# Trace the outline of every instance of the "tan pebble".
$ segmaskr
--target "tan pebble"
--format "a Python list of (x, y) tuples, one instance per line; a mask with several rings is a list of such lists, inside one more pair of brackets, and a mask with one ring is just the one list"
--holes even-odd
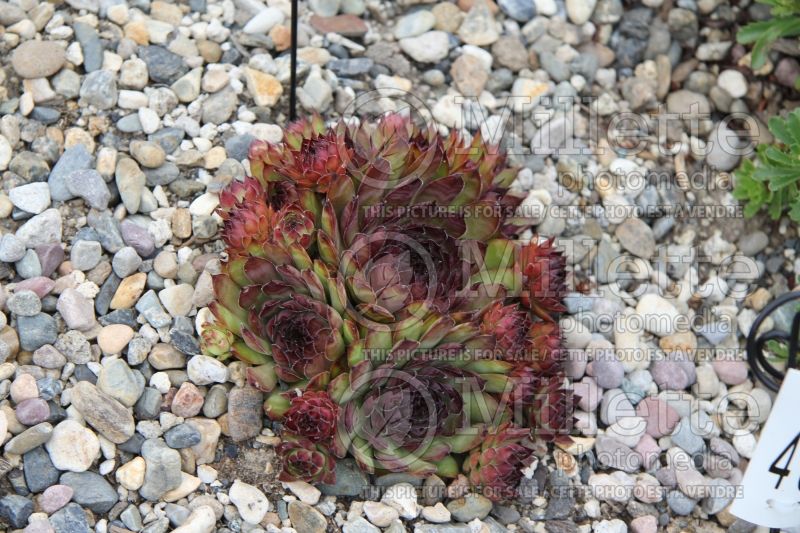
[(110, 304), (110, 309), (127, 309), (133, 306), (141, 295), (145, 287), (147, 274), (140, 272), (123, 279), (114, 295)]
[(125, 36), (140, 45), (145, 45), (149, 44), (149, 33), (147, 25), (144, 21), (133, 21), (125, 25), (124, 30)]
[(216, 63), (220, 60), (222, 53), (220, 45), (212, 41), (206, 40), (198, 40), (197, 45), (200, 54), (207, 63)]
[(105, 177), (113, 176), (116, 168), (117, 160), (117, 155), (118, 153), (116, 149), (111, 147), (102, 147), (98, 152), (97, 156), (96, 171)]
[(133, 337), (134, 331), (130, 326), (123, 324), (112, 324), (102, 328), (97, 338), (97, 342), (104, 354), (108, 355), (121, 353)]
[(183, 498), (194, 492), (199, 486), (201, 482), (199, 478), (181, 471), (181, 482), (178, 487), (163, 494), (161, 498), (166, 502), (174, 502)]
[(4, 219), (9, 217), (13, 209), (13, 205), (7, 195), (0, 193), (0, 219)]
[(462, 22), (464, 15), (462, 11), (458, 7), (451, 3), (447, 2), (442, 2), (433, 7), (431, 11), (436, 20), (434, 29), (451, 33), (456, 33)]
[(220, 167), (227, 157), (227, 155), (224, 147), (220, 146), (215, 146), (208, 151), (205, 156), (205, 160), (204, 165), (206, 169), (216, 169)]
[(156, 0), (151, 3), (150, 10), (150, 15), (153, 19), (165, 22), (175, 26), (179, 26), (183, 15), (179, 5), (159, 0)]
[(191, 220), (191, 216), (187, 208), (177, 208), (172, 217), (172, 227), (173, 235), (181, 239), (186, 239), (190, 237), (192, 233)]
[(245, 70), (245, 76), (248, 90), (253, 98), (257, 106), (270, 107), (274, 105), (280, 97), (283, 91), (281, 83), (273, 76), (248, 67)]
[(39, 394), (38, 386), (34, 377), (30, 374), (20, 374), (12, 383), (10, 389), (10, 394), (12, 401), (18, 404), (24, 400), (37, 398)]
[(275, 49), (279, 52), (286, 50), (291, 46), (291, 31), (286, 25), (276, 25), (270, 30), (269, 35), (275, 45)]
[(0, 331), (0, 342), (4, 342), (9, 348), (10, 352), (9, 359), (13, 360), (18, 353), (20, 348), (18, 335), (15, 329), (7, 325)]
[(129, 490), (136, 491), (143, 485), (146, 468), (145, 460), (141, 457), (137, 457), (118, 468), (116, 472), (116, 479), (118, 483)]
[(165, 162), (166, 155), (162, 147), (154, 142), (137, 140), (130, 143), (130, 154), (143, 166), (149, 168), (158, 168)]
[(129, 18), (129, 10), (127, 5), (121, 4), (112, 5), (107, 8), (107, 15), (108, 19), (115, 23), (119, 25), (123, 25), (128, 22)]
[(64, 145), (66, 149), (79, 144), (83, 144), (86, 149), (89, 153), (93, 153), (95, 149), (95, 144), (94, 140), (90, 134), (81, 128), (70, 128), (66, 131)]

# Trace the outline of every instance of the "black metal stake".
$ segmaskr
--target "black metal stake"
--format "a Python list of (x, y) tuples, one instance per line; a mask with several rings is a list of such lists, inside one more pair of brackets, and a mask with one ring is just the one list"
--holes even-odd
[[(762, 382), (768, 388), (777, 392), (784, 377), (784, 373), (772, 366), (767, 359), (764, 353), (764, 347), (768, 341), (780, 341), (787, 344), (787, 368), (793, 368), (797, 367), (800, 338), (800, 311), (794, 315), (789, 333), (775, 330), (759, 335), (758, 330), (766, 318), (781, 307), (793, 301), (800, 299), (800, 292), (794, 291), (782, 295), (771, 302), (762, 310), (752, 325), (747, 340), (746, 347), (748, 364), (755, 378)], [(770, 528), (770, 533), (780, 533), (781, 528)]]
[(747, 360), (753, 375), (767, 387), (773, 391), (777, 392), (784, 377), (784, 373), (771, 365), (764, 354), (764, 348), (769, 341), (779, 341), (786, 344), (788, 353), (787, 368), (793, 368), (797, 367), (800, 336), (800, 313), (795, 313), (792, 322), (789, 333), (777, 330), (773, 330), (760, 335), (758, 331), (761, 325), (767, 318), (781, 307), (796, 300), (800, 300), (800, 291), (793, 291), (782, 295), (771, 302), (764, 308), (752, 324), (746, 343)]
[(290, 60), (290, 91), (289, 114), (290, 121), (294, 121), (297, 117), (296, 100), (297, 78), (297, 60), (298, 38), (298, 21), (299, 17), (298, 0), (292, 0), (291, 9), (291, 37)]

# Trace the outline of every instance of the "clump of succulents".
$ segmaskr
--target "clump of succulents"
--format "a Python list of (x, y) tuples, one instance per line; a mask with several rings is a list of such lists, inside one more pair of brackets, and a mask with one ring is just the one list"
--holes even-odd
[(335, 457), (351, 456), (369, 473), (395, 472), (452, 477), (464, 472), (473, 484), (495, 500), (513, 496), (524, 468), (533, 460), (534, 439), (565, 440), (571, 423), (571, 398), (564, 386), (561, 337), (555, 317), (564, 310), (565, 260), (548, 239), (524, 244), (514, 238), (520, 227), (509, 223), (522, 198), (508, 189), (516, 174), (500, 151), (476, 137), (469, 142), (455, 133), (445, 138), (398, 115), (387, 115), (375, 124), (327, 126), (319, 117), (294, 123), (286, 131), (282, 143), (255, 142), (250, 148), (250, 177), (232, 183), (219, 197), (227, 259), (214, 281), (216, 300), (210, 307), (215, 320), (202, 331), (203, 352), (221, 359), (234, 357), (248, 364), (247, 381), (268, 394), (264, 412), (282, 425), (283, 480), (332, 483)]

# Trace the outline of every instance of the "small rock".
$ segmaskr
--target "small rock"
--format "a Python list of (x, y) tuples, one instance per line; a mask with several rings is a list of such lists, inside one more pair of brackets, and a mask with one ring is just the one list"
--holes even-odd
[(416, 37), (410, 37), (399, 40), (399, 44), (402, 50), (413, 59), (418, 62), (425, 63), (435, 63), (445, 58), (449, 51), (449, 40), (447, 34), (441, 31), (430, 31)]
[(73, 268), (82, 271), (88, 271), (96, 267), (99, 263), (102, 257), (102, 246), (98, 241), (81, 240), (74, 243), (71, 251), (70, 258)]
[(100, 451), (100, 443), (94, 433), (77, 422), (68, 419), (61, 422), (53, 429), (51, 438), (45, 445), (54, 466), (62, 471), (83, 472), (89, 469)]
[(100, 110), (106, 110), (111, 109), (116, 105), (118, 97), (118, 92), (114, 73), (106, 70), (97, 70), (86, 75), (80, 89), (80, 93), (81, 101), (88, 105), (93, 106)]
[(148, 439), (143, 443), (141, 452), (146, 464), (144, 483), (139, 492), (142, 497), (148, 500), (156, 501), (165, 493), (178, 487), (181, 483), (181, 458), (178, 452), (166, 446), (164, 442), (159, 439)]
[(28, 248), (34, 248), (38, 246), (61, 241), (62, 233), (62, 220), (60, 212), (56, 209), (51, 208), (46, 210), (30, 219), (17, 230), (16, 237)]
[(498, 0), (497, 4), (506, 15), (520, 22), (527, 22), (534, 18), (536, 14), (536, 8), (533, 0)]
[(35, 40), (27, 40), (18, 46), (11, 56), (11, 63), (18, 76), (25, 78), (46, 78), (58, 72), (65, 62), (65, 50), (57, 41)]
[(433, 506), (429, 506), (423, 507), (421, 514), (426, 521), (434, 523), (448, 523), (451, 519), (451, 513), (440, 501)]
[(71, 398), (72, 404), (83, 416), (86, 421), (106, 438), (112, 442), (120, 444), (128, 440), (134, 433), (135, 428), (133, 418), (129, 411), (117, 400), (103, 392), (90, 382), (80, 380), (71, 390)]
[(71, 487), (64, 485), (53, 485), (45, 489), (39, 501), (39, 503), (43, 511), (49, 514), (54, 513), (68, 504), (72, 497), (74, 492)]
[(85, 297), (75, 289), (70, 288), (63, 291), (58, 300), (56, 308), (69, 328), (81, 331), (85, 331), (93, 327), (96, 323), (93, 302)]
[(288, 505), (288, 515), (295, 530), (311, 533), (325, 533), (327, 529), (327, 522), (322, 514), (312, 507), (304, 503), (297, 501), (291, 501)]
[(427, 10), (419, 10), (406, 15), (400, 18), (396, 23), (394, 29), (394, 34), (396, 39), (400, 39), (418, 36), (432, 29), (436, 21), (435, 15)]
[(216, 523), (216, 517), (213, 508), (206, 505), (196, 507), (180, 527), (174, 529), (172, 533), (210, 533), (214, 530)]
[(649, 397), (642, 400), (637, 406), (636, 411), (636, 415), (645, 419), (647, 426), (646, 433), (655, 438), (659, 438), (672, 432), (680, 420), (680, 416), (671, 406), (657, 398)]
[(476, 46), (485, 46), (494, 43), (499, 37), (494, 18), (485, 1), (479, 0), (474, 3), (464, 19), (459, 29), (458, 34), (461, 39), (466, 43)]
[(0, 517), (3, 517), (12, 527), (19, 528), (25, 527), (28, 523), (28, 519), (33, 512), (34, 508), (33, 502), (22, 496), (10, 494), (0, 498)]
[(76, 503), (87, 508), (96, 513), (107, 513), (117, 502), (119, 498), (116, 491), (103, 477), (96, 473), (89, 471), (77, 473), (75, 472), (67, 472), (62, 475), (60, 479), (61, 484), (69, 486), (74, 492), (72, 500)]
[(492, 504), (489, 499), (479, 494), (470, 493), (460, 498), (453, 500), (447, 504), (447, 509), (455, 520), (462, 522), (469, 522), (475, 519), (483, 519), (488, 515), (492, 508)]
[(30, 290), (19, 290), (9, 297), (6, 303), (8, 310), (16, 315), (30, 317), (37, 315), (41, 310), (41, 301), (38, 295), (34, 292)]
[(640, 300), (636, 307), (636, 313), (642, 318), (644, 327), (648, 331), (656, 335), (663, 336), (673, 334), (679, 314), (674, 305), (664, 298), (656, 294), (646, 294)]
[(588, 22), (594, 10), (598, 0), (567, 0), (565, 2), (567, 14), (571, 21), (575, 24), (580, 26)]
[(132, 371), (122, 359), (113, 359), (104, 365), (98, 377), (97, 384), (98, 389), (117, 400), (124, 405), (129, 407), (134, 405), (142, 393), (144, 386), (144, 378), (137, 372)]
[(235, 441), (242, 441), (256, 436), (261, 432), (262, 421), (263, 394), (253, 387), (233, 388), (229, 393), (228, 400), (228, 430), (231, 438)]
[(645, 223), (637, 218), (628, 218), (616, 228), (615, 234), (624, 248), (633, 254), (644, 259), (649, 259), (655, 252), (655, 239), (651, 228)]
[(32, 183), (15, 187), (9, 191), (9, 197), (12, 203), (18, 208), (29, 213), (39, 214), (49, 207), (51, 202), (50, 193), (50, 189), (47, 183), (37, 182), (39, 183)]
[(270, 504), (263, 492), (254, 486), (243, 482), (237, 479), (232, 485), (229, 491), (230, 500), (236, 507), (244, 521), (250, 524), (259, 524), (270, 508)]
[(13, 234), (8, 233), (0, 237), (0, 261), (11, 263), (19, 261), (25, 257), (26, 251), (25, 245)]
[(712, 361), (712, 365), (717, 375), (722, 382), (728, 385), (737, 385), (742, 383), (747, 380), (748, 374), (748, 369), (747, 364), (743, 361), (723, 359)]
[(364, 502), (364, 513), (369, 521), (376, 526), (381, 527), (388, 527), (393, 522), (399, 518), (399, 513), (394, 507), (378, 502), (367, 501), (369, 502)]
[(196, 416), (200, 411), (203, 405), (203, 398), (196, 386), (189, 382), (184, 382), (174, 397), (171, 405), (171, 409), (174, 414), (186, 418)]
[(172, 448), (177, 449), (187, 448), (199, 444), (201, 441), (201, 436), (195, 427), (189, 424), (180, 424), (170, 429), (164, 434), (164, 438), (167, 445)]
[(125, 488), (132, 491), (138, 491), (144, 483), (144, 479), (146, 467), (146, 461), (141, 457), (136, 457), (118, 468), (115, 475), (117, 482)]
[(274, 6), (262, 9), (251, 18), (243, 28), (242, 31), (249, 34), (266, 34), (275, 26), (283, 23), (285, 17), (282, 11)]
[(172, 84), (182, 76), (187, 73), (189, 69), (182, 57), (160, 46), (151, 45), (138, 48), (138, 55), (146, 64), (150, 79), (157, 83)]
[(197, 385), (208, 385), (214, 383), (225, 383), (228, 376), (228, 371), (224, 364), (217, 360), (211, 357), (203, 355), (197, 355), (191, 358), (187, 365), (187, 372), (190, 380)]
[(15, 410), (16, 417), (19, 422), (27, 426), (32, 426), (46, 421), (50, 416), (50, 409), (46, 401), (40, 398), (31, 398), (18, 403)]
[(75, 503), (69, 503), (51, 516), (49, 520), (54, 528), (58, 532), (81, 532), (89, 530), (89, 525), (87, 521), (86, 514), (79, 504)]
[(122, 158), (118, 161), (115, 175), (115, 179), (122, 201), (129, 213), (136, 213), (140, 206), (142, 194), (146, 181), (146, 177), (133, 159), (127, 158)]

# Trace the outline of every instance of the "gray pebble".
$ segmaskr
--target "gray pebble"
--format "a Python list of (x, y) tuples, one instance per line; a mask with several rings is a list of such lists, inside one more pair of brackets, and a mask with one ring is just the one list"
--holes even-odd
[(48, 183), (52, 200), (57, 201), (66, 201), (76, 196), (70, 191), (66, 182), (68, 176), (76, 171), (89, 169), (92, 162), (92, 157), (82, 143), (74, 146), (67, 148), (54, 166), (52, 171), (49, 176)]
[(74, 472), (67, 472), (62, 475), (60, 479), (60, 483), (71, 487), (74, 491), (73, 500), (76, 503), (87, 508), (96, 513), (107, 513), (117, 502), (119, 498), (117, 492), (108, 482), (105, 478), (94, 472), (87, 471), (78, 473)]
[(147, 65), (150, 79), (156, 83), (171, 84), (188, 72), (189, 68), (184, 62), (183, 58), (161, 46), (152, 45), (139, 47), (138, 52), (139, 56)]
[(39, 493), (43, 491), (48, 487), (58, 483), (60, 473), (54, 466), (47, 451), (41, 445), (25, 453), (23, 457), (23, 469), (25, 480), (29, 490), (34, 493)]
[(57, 336), (57, 326), (55, 320), (51, 315), (40, 313), (34, 316), (21, 316), (17, 318), (17, 325), (21, 349), (28, 351), (33, 351), (46, 344), (52, 344), (56, 342)]
[(111, 71), (103, 70), (97, 70), (86, 75), (80, 90), (81, 101), (87, 105), (93, 106), (100, 110), (105, 110), (112, 109), (116, 104), (118, 96), (116, 77)]
[(60, 533), (84, 533), (90, 529), (86, 518), (86, 514), (82, 507), (76, 503), (68, 503), (66, 506), (59, 510), (49, 517), (49, 521), (55, 530)]
[(83, 198), (90, 207), (100, 210), (106, 209), (111, 198), (111, 193), (101, 175), (95, 169), (82, 169), (69, 173), (65, 180), (67, 188), (71, 195)]
[(101, 69), (103, 64), (103, 46), (96, 29), (88, 24), (80, 21), (75, 21), (72, 26), (77, 40), (80, 44), (82, 49), (84, 59), (83, 66), (86, 72), (93, 72)]
[(0, 261), (7, 262), (16, 262), (23, 258), (26, 252), (24, 244), (13, 234), (4, 234), (0, 239)]
[(70, 256), (70, 260), (74, 269), (82, 271), (88, 271), (97, 266), (101, 259), (102, 255), (102, 247), (100, 243), (96, 241), (86, 240), (79, 240), (73, 244)]
[(6, 303), (8, 310), (19, 316), (31, 317), (37, 315), (41, 310), (41, 300), (37, 294), (30, 290), (23, 290), (16, 292), (9, 297)]
[(0, 499), (0, 517), (2, 517), (12, 526), (16, 528), (23, 528), (28, 524), (28, 519), (33, 512), (34, 508), (33, 502), (25, 497), (14, 494), (10, 494)]
[(169, 447), (177, 449), (186, 448), (196, 445), (201, 441), (201, 436), (198, 430), (193, 425), (183, 423), (185, 424), (180, 424), (168, 430), (164, 435), (165, 442)]
[(116, 252), (112, 261), (112, 267), (116, 275), (121, 278), (124, 278), (136, 272), (142, 264), (142, 260), (133, 247), (127, 246)]
[(149, 420), (156, 419), (159, 415), (162, 402), (162, 397), (159, 391), (150, 387), (145, 387), (134, 407), (134, 411), (137, 419)]

